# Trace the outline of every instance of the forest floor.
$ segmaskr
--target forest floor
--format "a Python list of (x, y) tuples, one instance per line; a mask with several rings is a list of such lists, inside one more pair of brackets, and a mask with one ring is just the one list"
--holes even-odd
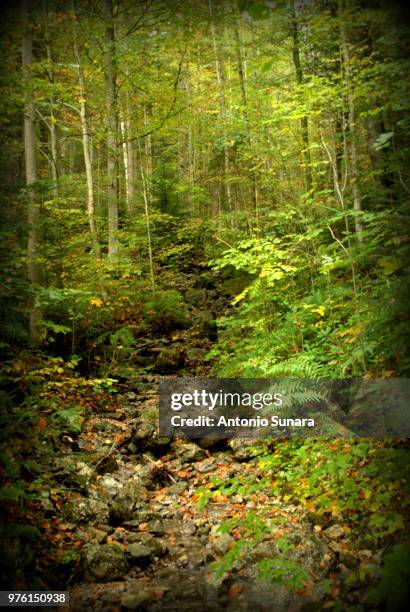
[[(222, 310), (228, 300), (195, 286), (191, 276), (191, 298), (191, 326), (175, 329), (159, 330), (155, 337), (141, 337), (137, 343), (140, 348), (132, 358), (135, 363), (147, 360), (155, 363), (155, 369), (147, 374), (136, 369), (135, 376), (120, 380), (116, 392), (110, 395), (87, 390), (87, 407), (80, 432), (60, 435), (53, 451), (38, 459), (36, 486), (40, 493), (26, 517), (41, 530), (41, 539), (32, 552), (27, 548), (19, 554), (32, 554), (31, 571), (40, 579), (39, 588), (69, 589), (71, 610), (147, 610), (151, 611), (228, 610), (281, 611), (326, 609), (334, 607), (341, 593), (353, 609), (362, 599), (363, 577), (382, 561), (362, 543), (352, 538), (351, 530), (338, 518), (324, 518), (273, 493), (274, 489), (264, 484), (260, 461), (264, 448), (253, 440), (233, 439), (214, 443), (162, 439), (158, 433), (158, 388), (160, 379), (179, 376), (206, 376), (210, 369), (203, 357), (212, 345), (213, 333), (209, 312), (211, 308)], [(220, 485), (241, 477), (255, 487), (225, 494)], [(56, 375), (52, 386), (44, 392), (45, 401), (63, 387)], [(39, 422), (37, 434), (46, 429), (50, 411), (46, 409)], [(275, 580), (263, 578), (263, 562), (270, 571), (275, 562)], [(223, 521), (231, 521), (231, 529), (219, 529)], [(25, 451), (28, 456), (35, 456), (37, 451), (32, 448)]]
[[(326, 600), (326, 579), (331, 578), (332, 592), (327, 598), (331, 604), (354, 569), (364, 570), (375, 559), (371, 550), (357, 548), (345, 526), (332, 522), (323, 527), (301, 507), (277, 498), (264, 488), (251, 494), (226, 496), (216, 490), (205, 507), (201, 507), (199, 490), (206, 490), (215, 477), (220, 483), (240, 474), (256, 484), (262, 477), (254, 442), (240, 439), (206, 449), (193, 442), (180, 440), (164, 445), (155, 428), (155, 415), (158, 403), (158, 376), (152, 375), (141, 378), (136, 389), (119, 395), (110, 410), (90, 416), (75, 444), (82, 452), (62, 453), (53, 459), (53, 478), (66, 487), (66, 494), (59, 493), (53, 501), (54, 507), (43, 525), (45, 535), (61, 549), (60, 559), (67, 559), (67, 551), (72, 550), (73, 563), (67, 565), (71, 573), (65, 576), (70, 588), (71, 610), (114, 610), (125, 609), (170, 610), (271, 610), (321, 609)], [(222, 571), (216, 574), (212, 564), (247, 538), (246, 517), (253, 511), (261, 514), (265, 523), (272, 525), (251, 550), (235, 559), (231, 573)], [(266, 581), (258, 576), (257, 564), (264, 558), (287, 557), (277, 544), (285, 539), (293, 547), (288, 561), (294, 564), (282, 569), (292, 584), (295, 567), (303, 577), (303, 585), (293, 589), (284, 587), (285, 576), (277, 583)], [(231, 533), (221, 533), (218, 529), (222, 522), (233, 518), (238, 525)], [(361, 582), (357, 579), (349, 596), (352, 603), (361, 600)], [(56, 517), (55, 506), (60, 509)]]

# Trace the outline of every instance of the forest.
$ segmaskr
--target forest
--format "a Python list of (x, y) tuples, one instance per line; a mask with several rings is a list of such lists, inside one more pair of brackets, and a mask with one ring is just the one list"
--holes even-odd
[(348, 435), (215, 440), (161, 437), (158, 424), (158, 391), (161, 381), (178, 385), (180, 379), (392, 380), (410, 378), (410, 56), (410, 11), (397, 0), (24, 0), (1, 7), (1, 144), (0, 449), (0, 589), (69, 593), (66, 610), (228, 611), (399, 611), (409, 603), (410, 564), (409, 521), (409, 448), (407, 437)]

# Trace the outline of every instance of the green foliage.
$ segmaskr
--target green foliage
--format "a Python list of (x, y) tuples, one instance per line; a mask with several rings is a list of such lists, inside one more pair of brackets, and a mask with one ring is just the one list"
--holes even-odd
[[(198, 489), (197, 507), (200, 511), (208, 503), (222, 495), (229, 496), (233, 494), (248, 496), (255, 492), (266, 492), (280, 501), (296, 504), (304, 508), (309, 521), (326, 526), (334, 521), (344, 524), (353, 542), (357, 539), (359, 547), (377, 547), (400, 536), (405, 528), (405, 515), (408, 504), (409, 484), (408, 451), (386, 441), (374, 441), (316, 440), (315, 439), (277, 441), (273, 450), (256, 460), (263, 475), (257, 483), (250, 481), (245, 472), (223, 481), (213, 477), (208, 486)], [(285, 535), (274, 535), (284, 520), (280, 515), (272, 517), (267, 506), (261, 505), (258, 509), (239, 514), (220, 524), (219, 533), (231, 533), (234, 539), (227, 553), (212, 565), (217, 578), (239, 571), (245, 560), (253, 557), (259, 543), (269, 540), (274, 542), (273, 554), (257, 561), (260, 578), (281, 584), (292, 590), (303, 588), (310, 578), (303, 566), (302, 560), (295, 553), (295, 544)], [(368, 601), (375, 605), (386, 604), (388, 609), (398, 610), (407, 597), (408, 546), (397, 545), (385, 558), (381, 582), (367, 593)], [(332, 582), (325, 579), (320, 585), (329, 594)], [(361, 570), (360, 579), (362, 583), (366, 576), (366, 567)], [(373, 576), (374, 570), (369, 566), (369, 576)]]
[[(290, 590), (301, 589), (308, 580), (309, 577), (306, 571), (299, 563), (292, 559), (288, 559), (282, 556), (278, 557), (274, 559), (266, 558), (258, 562), (257, 566), (260, 573), (260, 577), (265, 580), (282, 584)], [(278, 547), (281, 552), (287, 552), (282, 550), (282, 548), (278, 540)]]
[(146, 301), (142, 309), (142, 320), (141, 327), (156, 332), (164, 332), (179, 327), (186, 327), (189, 323), (189, 313), (182, 294), (175, 290), (161, 290), (156, 292), (153, 296)]
[(384, 565), (379, 584), (367, 595), (367, 601), (372, 604), (378, 606), (382, 605), (387, 611), (392, 612), (402, 610), (408, 605), (410, 598), (410, 549), (409, 545), (396, 544), (383, 558)]

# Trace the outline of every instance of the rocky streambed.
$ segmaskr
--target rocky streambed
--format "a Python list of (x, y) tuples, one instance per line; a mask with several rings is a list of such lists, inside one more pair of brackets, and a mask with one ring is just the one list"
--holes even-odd
[[(60, 577), (60, 584), (69, 584), (72, 610), (176, 610), (280, 610), (320, 609), (325, 593), (323, 579), (331, 572), (348, 572), (350, 567), (368, 563), (370, 552), (365, 550), (353, 555), (349, 552), (348, 532), (338, 524), (322, 529), (301, 508), (277, 499), (263, 487), (251, 494), (226, 496), (216, 492), (202, 508), (200, 504), (198, 490), (205, 490), (213, 477), (222, 482), (246, 472), (248, 481), (257, 483), (261, 476), (254, 441), (236, 440), (221, 442), (209, 449), (185, 440), (172, 441), (159, 438), (156, 427), (158, 377), (146, 375), (139, 380), (139, 388), (119, 395), (115, 411), (91, 416), (76, 441), (77, 451), (56, 456), (50, 469), (53, 479), (68, 489), (53, 507), (44, 507), (45, 516), (49, 515), (49, 534), (52, 541), (56, 531), (66, 539), (63, 549), (73, 557), (66, 562), (66, 574)], [(252, 546), (236, 556), (229, 571), (215, 572), (214, 562), (236, 548), (244, 534), (238, 530), (219, 531), (220, 524), (229, 519), (245, 520), (250, 511), (259, 514), (272, 525)], [(260, 560), (283, 558), (280, 542), (285, 535), (292, 548), (289, 559), (301, 569), (306, 587), (286, 588), (286, 567), (281, 581), (264, 580), (260, 572)]]

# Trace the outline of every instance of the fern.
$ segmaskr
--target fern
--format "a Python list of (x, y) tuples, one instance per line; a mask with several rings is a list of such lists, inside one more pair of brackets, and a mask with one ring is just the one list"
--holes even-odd
[(320, 369), (312, 360), (312, 358), (309, 354), (301, 353), (286, 360), (264, 367), (265, 374), (271, 376), (289, 376), (313, 378), (320, 376)]

